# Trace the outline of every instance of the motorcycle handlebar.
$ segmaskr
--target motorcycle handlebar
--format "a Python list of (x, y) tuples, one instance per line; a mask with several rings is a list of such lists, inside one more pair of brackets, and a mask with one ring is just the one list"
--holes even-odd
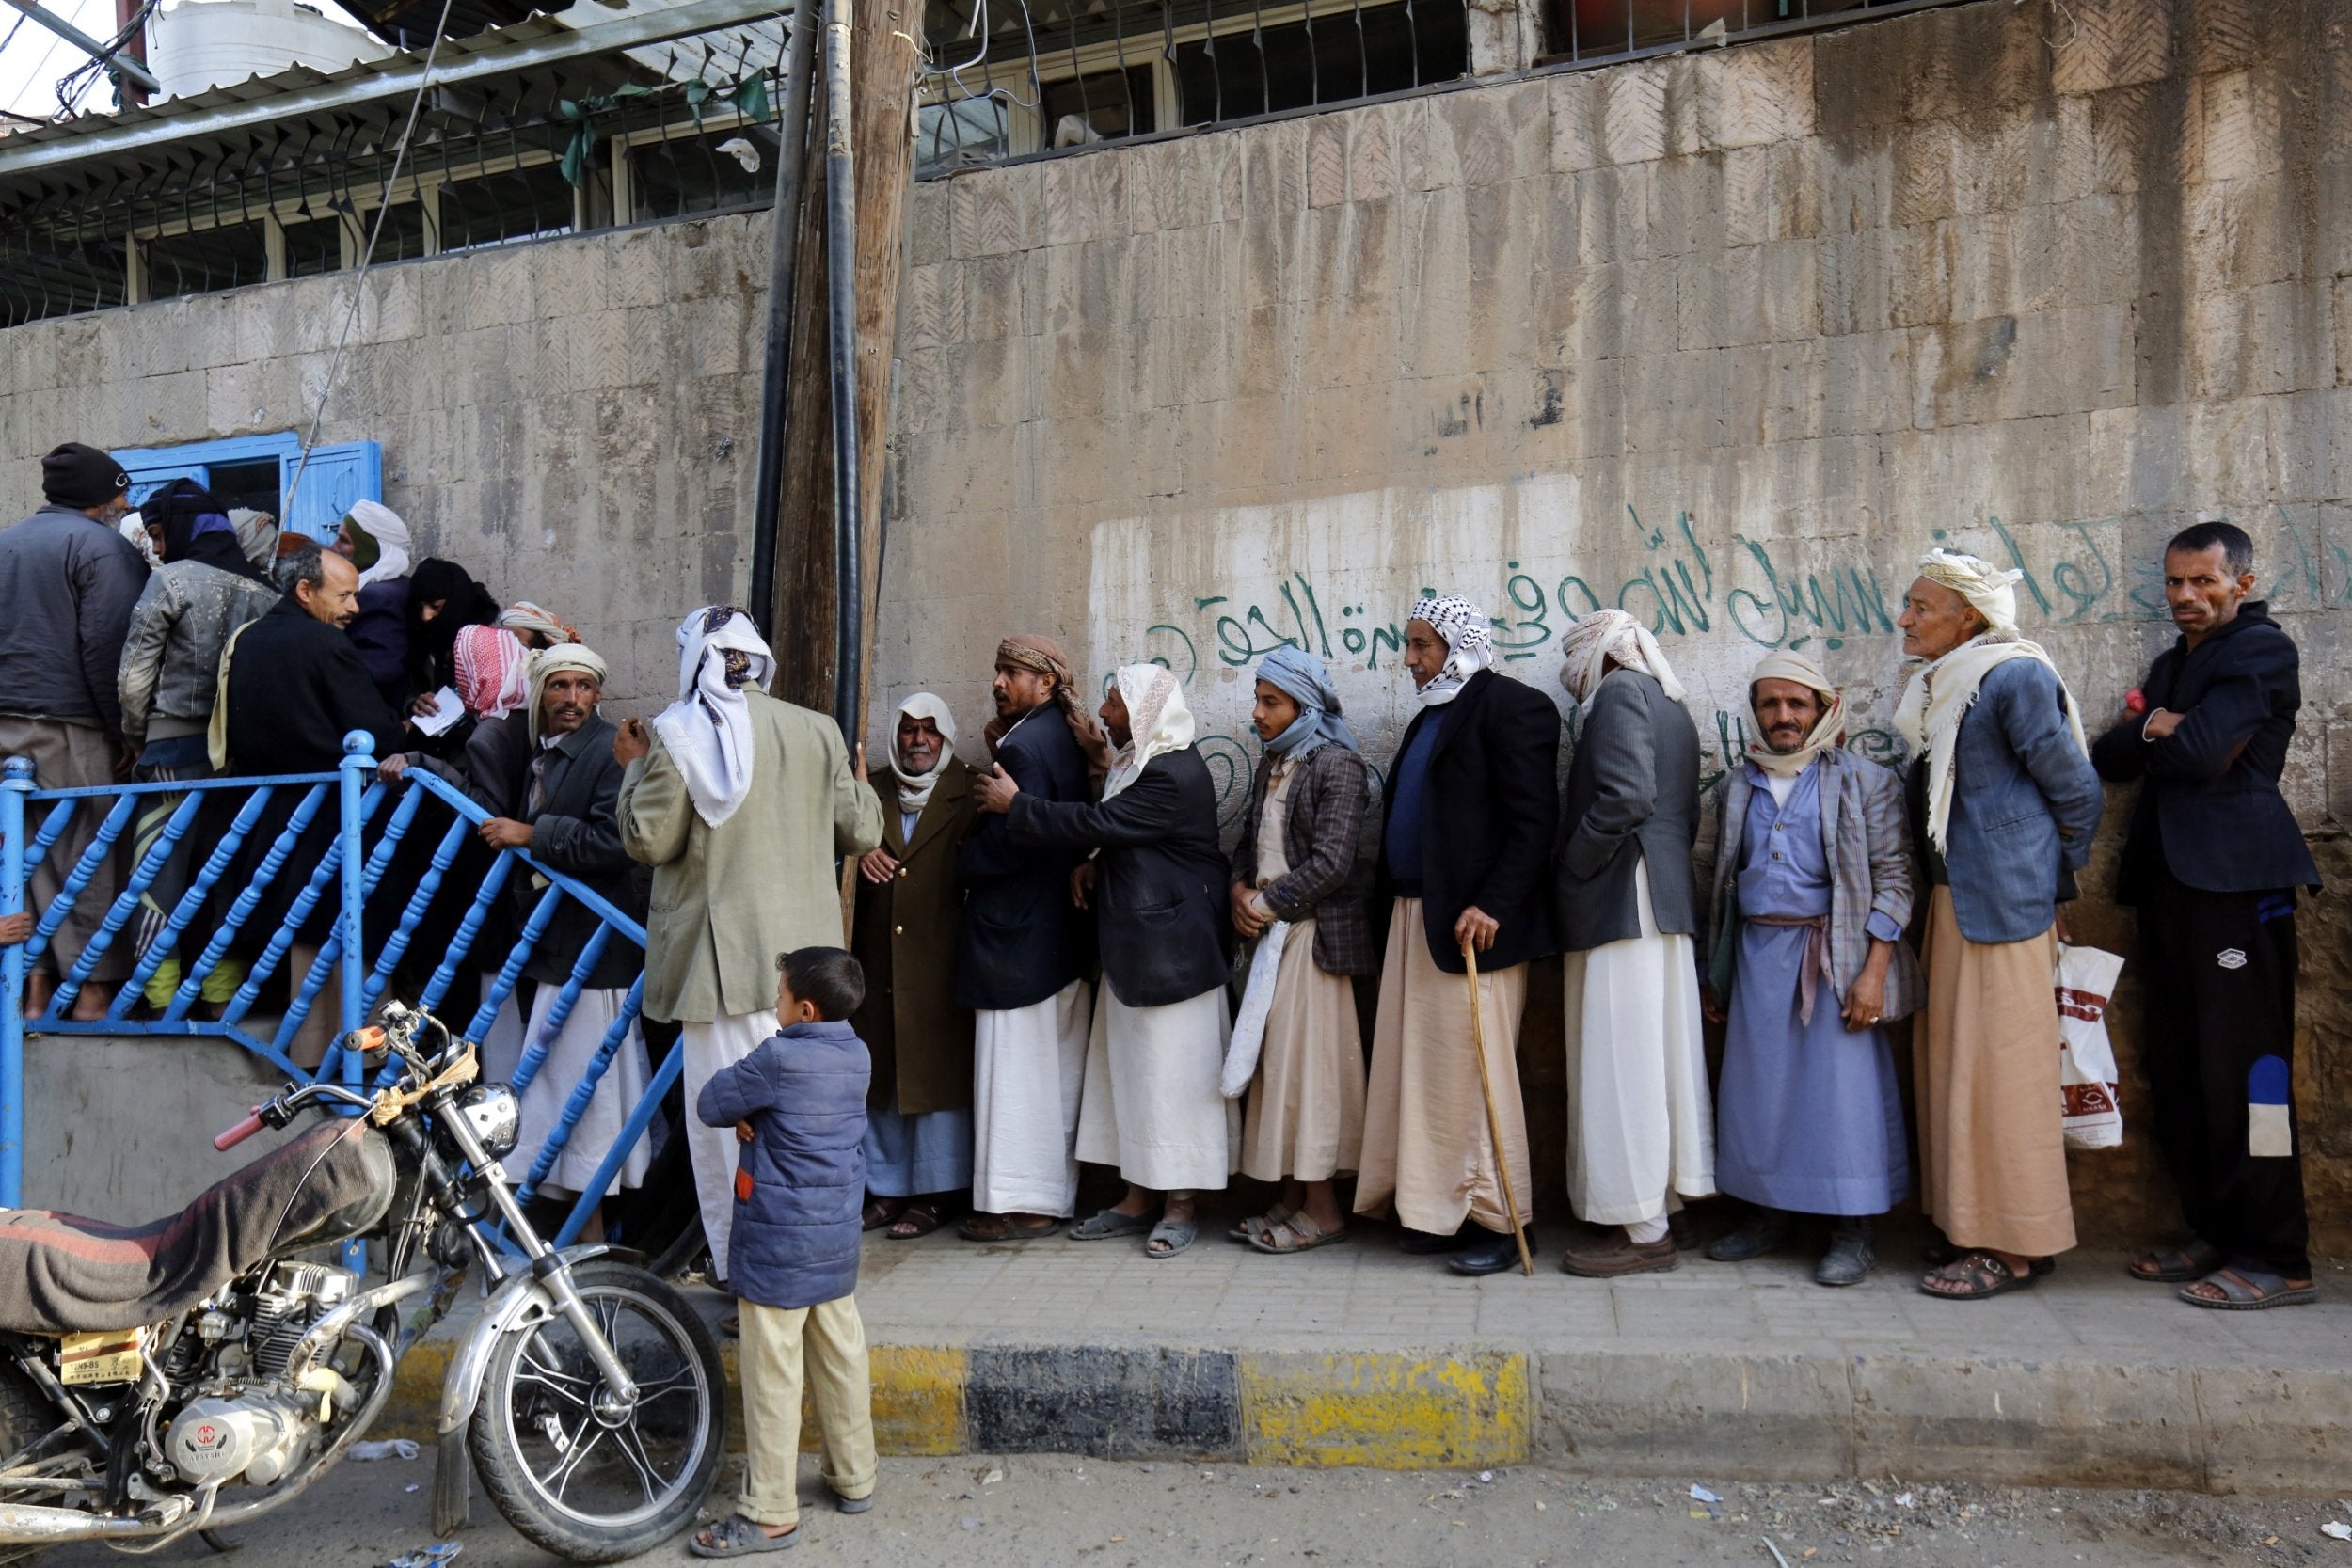
[(215, 1136), (214, 1143), (215, 1149), (224, 1152), (262, 1131), (265, 1124), (259, 1109), (243, 1120)]

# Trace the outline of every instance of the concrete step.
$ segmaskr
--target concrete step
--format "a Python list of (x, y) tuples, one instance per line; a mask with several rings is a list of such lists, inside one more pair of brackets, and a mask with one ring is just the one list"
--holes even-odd
[[(1605, 1283), (1561, 1275), (1552, 1247), (1535, 1275), (1458, 1279), (1432, 1259), (1404, 1256), (1380, 1226), (1311, 1255), (1271, 1259), (1224, 1242), (1222, 1221), (1179, 1259), (1150, 1259), (1136, 1240), (975, 1245), (946, 1230), (914, 1243), (869, 1237), (858, 1296), (872, 1351), (878, 1439), (885, 1454), (1042, 1452), (1407, 1469), (1539, 1463), (1592, 1473), (1804, 1481), (1885, 1475), (1989, 1484), (2170, 1486), (2220, 1492), (2291, 1493), (2337, 1489), (2352, 1467), (2352, 1277), (2323, 1265), (2321, 1303), (2258, 1313), (2203, 1312), (2123, 1275), (2122, 1256), (2069, 1254), (2037, 1289), (1987, 1303), (1939, 1302), (1916, 1291), (1915, 1245), (1889, 1242), (1873, 1279), (1841, 1291), (1814, 1285), (1810, 1251), (1727, 1266), (1687, 1252), (1677, 1271)], [(410, 1354), (385, 1432), (426, 1439), (461, 1316)], [(714, 1317), (726, 1303), (707, 1290), (696, 1295)]]

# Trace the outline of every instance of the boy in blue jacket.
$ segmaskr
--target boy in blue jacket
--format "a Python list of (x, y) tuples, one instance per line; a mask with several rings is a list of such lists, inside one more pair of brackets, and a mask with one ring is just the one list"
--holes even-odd
[(742, 1148), (736, 1180), (730, 1282), (739, 1300), (741, 1377), (748, 1459), (736, 1513), (693, 1535), (689, 1547), (697, 1558), (731, 1557), (781, 1550), (797, 1544), (797, 1471), (805, 1351), (807, 1381), (819, 1424), (821, 1474), (846, 1513), (868, 1510), (877, 1476), (867, 1349), (854, 1298), (866, 1175), (862, 1151), (870, 1069), (867, 1049), (846, 1021), (864, 1000), (865, 981), (856, 958), (839, 948), (810, 946), (779, 958), (778, 1034), (705, 1084), (695, 1109), (707, 1126), (735, 1125)]

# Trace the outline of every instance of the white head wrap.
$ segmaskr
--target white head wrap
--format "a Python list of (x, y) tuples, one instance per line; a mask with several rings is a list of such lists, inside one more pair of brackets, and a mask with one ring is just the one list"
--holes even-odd
[(1653, 633), (1622, 609), (1600, 609), (1577, 620), (1563, 640), (1564, 661), (1560, 681), (1580, 705), (1588, 702), (1604, 676), (1607, 660), (1613, 658), (1619, 666), (1655, 677), (1670, 701), (1683, 703), (1688, 694), (1666, 659)]
[(379, 553), (376, 562), (359, 574), (360, 588), (407, 576), (410, 570), (411, 532), (399, 515), (375, 500), (362, 499), (353, 502), (347, 517), (378, 545)]
[(898, 716), (930, 720), (938, 729), (943, 742), (940, 753), (932, 767), (921, 775), (910, 775), (902, 751), (898, 746), (894, 721), (892, 757), (897, 779), (899, 812), (907, 815), (919, 814), (927, 805), (940, 779), (944, 776), (954, 756), (956, 727), (947, 705), (934, 693), (923, 692), (913, 695), (899, 705)]
[(533, 651), (529, 656), (529, 724), (531, 738), (535, 747), (540, 738), (543, 701), (547, 681), (556, 673), (568, 671), (583, 672), (595, 678), (600, 687), (610, 678), (606, 660), (584, 645), (572, 643)]
[(158, 568), (164, 564), (156, 550), (144, 520), (140, 514), (135, 511), (121, 519), (118, 525), (118, 532), (137, 550), (142, 559), (151, 569)]
[(1152, 759), (1191, 746), (1196, 723), (1186, 705), (1180, 683), (1169, 669), (1154, 663), (1120, 667), (1113, 681), (1129, 712), (1131, 741), (1117, 752), (1102, 793), (1106, 801), (1131, 785)]
[(1483, 610), (1458, 596), (1424, 597), (1416, 603), (1406, 618), (1426, 623), (1445, 641), (1450, 652), (1438, 673), (1417, 690), (1418, 701), (1424, 706), (1437, 706), (1452, 702), (1471, 676), (1494, 664), (1491, 623)]
[(1768, 655), (1750, 673), (1751, 702), (1755, 686), (1766, 678), (1792, 682), (1813, 689), (1822, 699), (1822, 715), (1798, 749), (1787, 753), (1774, 752), (1761, 735), (1748, 743), (1747, 758), (1770, 775), (1795, 779), (1821, 753), (1836, 747), (1847, 724), (1847, 712), (1842, 696), (1814, 661), (1799, 654), (1779, 649)]
[[(1955, 777), (1957, 739), (1962, 721), (1979, 694), (1982, 680), (1999, 664), (2017, 658), (2032, 658), (2057, 669), (2043, 647), (2017, 635), (2015, 588), (2023, 574), (1999, 569), (1979, 559), (1935, 548), (1922, 556), (1919, 576), (1959, 594), (1984, 616), (1992, 628), (1917, 669), (1909, 680), (1895, 710), (1894, 724), (1915, 750), (1927, 752), (1928, 835), (1937, 851), (1946, 852)], [(2059, 683), (2074, 743), (2089, 752), (2078, 705), (2061, 675)]]
[(553, 644), (579, 642), (580, 639), (576, 631), (557, 621), (549, 611), (530, 601), (519, 601), (501, 611), (495, 625), (517, 635), (540, 635)]
[(774, 673), (775, 659), (746, 611), (725, 604), (698, 609), (681, 623), (675, 634), (680, 650), (679, 699), (651, 721), (678, 767), (695, 810), (710, 827), (722, 826), (740, 805), (752, 785), (753, 742), (746, 687), (764, 690)]

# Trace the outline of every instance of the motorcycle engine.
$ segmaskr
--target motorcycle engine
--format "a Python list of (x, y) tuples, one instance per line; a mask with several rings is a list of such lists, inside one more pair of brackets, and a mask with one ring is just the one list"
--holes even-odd
[(237, 1304), (246, 1332), (236, 1339), (232, 1318), (217, 1309), (206, 1311), (196, 1327), (199, 1340), (218, 1340), (213, 1392), (189, 1402), (173, 1419), (165, 1439), (166, 1457), (183, 1478), (195, 1483), (228, 1482), (242, 1477), (246, 1484), (268, 1485), (289, 1473), (316, 1442), (323, 1423), (319, 1392), (287, 1386), (284, 1381), (293, 1356), (304, 1335), (324, 1316), (349, 1297), (358, 1282), (350, 1271), (316, 1264), (281, 1261), (271, 1268), (256, 1290)]

